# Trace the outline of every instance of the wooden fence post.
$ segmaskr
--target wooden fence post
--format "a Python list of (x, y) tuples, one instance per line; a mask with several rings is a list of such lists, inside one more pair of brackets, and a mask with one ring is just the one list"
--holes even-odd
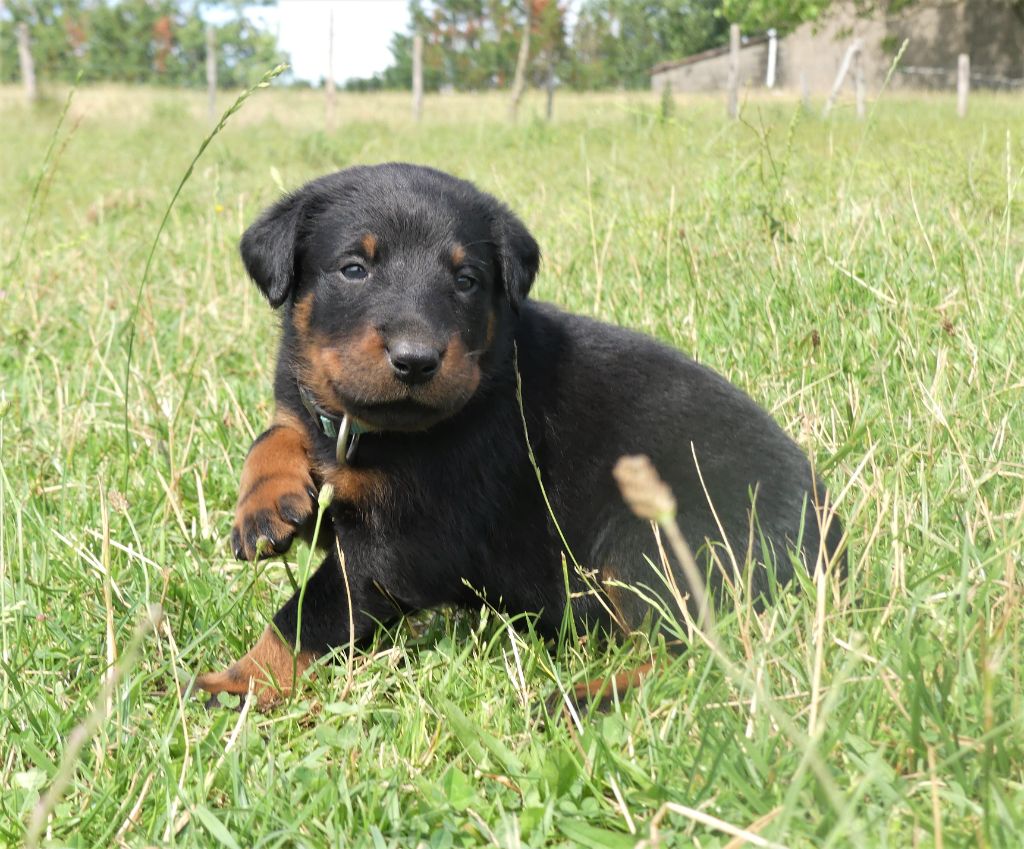
[(413, 43), (412, 72), (413, 76), (412, 83), (412, 109), (414, 121), (418, 123), (422, 120), (423, 100), (423, 39), (422, 34), (414, 34)]
[(325, 92), (326, 122), (328, 129), (333, 129), (334, 123), (336, 94), (333, 63), (334, 33), (334, 11), (332, 7), (329, 11), (328, 34), (328, 53), (327, 76), (325, 82)]
[(208, 112), (208, 118), (211, 123), (216, 120), (217, 65), (215, 31), (212, 24), (207, 24), (206, 29), (206, 74), (208, 94), (207, 108)]
[(553, 51), (548, 64), (548, 70), (546, 82), (546, 119), (550, 122), (553, 118), (553, 104), (556, 86), (555, 65)]
[(824, 109), (824, 114), (827, 118), (833, 107), (854, 59), (862, 51), (862, 41), (858, 38), (851, 45), (845, 53), (834, 82), (833, 87), (827, 100)]
[(970, 59), (969, 55), (965, 53), (960, 53), (958, 59), (957, 88), (957, 113), (960, 118), (966, 118), (968, 103), (968, 98), (970, 87)]
[(738, 24), (731, 24), (730, 29), (730, 51), (729, 55), (727, 108), (729, 119), (737, 119), (739, 112), (738, 105), (738, 96), (740, 65), (740, 28)]
[(854, 74), (856, 109), (856, 114), (858, 119), (863, 119), (866, 113), (865, 102), (865, 86), (864, 73), (863, 50), (861, 45), (854, 57)]
[(33, 57), (31, 52), (29, 32), (27, 24), (22, 22), (17, 25), (17, 42), (21, 74), (26, 101), (30, 105), (36, 102), (38, 95)]

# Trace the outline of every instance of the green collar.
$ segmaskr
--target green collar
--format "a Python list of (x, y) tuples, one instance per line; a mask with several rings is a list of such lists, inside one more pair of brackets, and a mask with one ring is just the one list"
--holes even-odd
[(361, 435), (369, 431), (347, 414), (339, 418), (318, 405), (311, 390), (303, 384), (298, 384), (298, 391), (301, 402), (316, 424), (321, 433), (327, 437), (336, 440), (336, 458), (340, 467), (352, 461), (355, 455)]

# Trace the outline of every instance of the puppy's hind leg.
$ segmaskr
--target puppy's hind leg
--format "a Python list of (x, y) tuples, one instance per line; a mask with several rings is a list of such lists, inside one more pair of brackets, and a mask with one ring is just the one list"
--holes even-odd
[[(279, 610), (251, 650), (224, 671), (203, 674), (196, 679), (195, 688), (210, 694), (209, 705), (215, 704), (214, 697), (221, 692), (243, 695), (252, 687), (260, 709), (271, 707), (296, 689), (301, 676), (317, 658), (352, 642), (361, 642), (371, 635), (377, 622), (393, 616), (393, 608), (382, 599), (367, 598), (356, 584), (347, 589), (340, 559), (336, 553), (330, 553), (307, 583)], [(349, 598), (353, 601), (350, 614)]]
[[(635, 559), (639, 562), (626, 569), (623, 564), (601, 568), (598, 572), (603, 607), (613, 630), (625, 636), (638, 632), (649, 631), (658, 622), (667, 616), (674, 617), (665, 593), (654, 589), (664, 580), (657, 572), (657, 555), (649, 561), (644, 557), (645, 549), (653, 548), (650, 543), (633, 536), (634, 547), (629, 562)], [(592, 708), (598, 711), (610, 710), (614, 701), (640, 685), (654, 668), (654, 661), (648, 660), (624, 668), (613, 674), (575, 683), (567, 692), (555, 691), (546, 702), (549, 717), (560, 713), (570, 722), (570, 705), (577, 715), (583, 715)]]
[(308, 650), (299, 651), (271, 626), (267, 626), (255, 645), (241, 658), (223, 671), (204, 673), (195, 680), (194, 689), (208, 693), (207, 707), (216, 707), (219, 692), (245, 696), (251, 688), (256, 698), (256, 705), (261, 709), (269, 708), (293, 692), (297, 681), (315, 659), (315, 655)]

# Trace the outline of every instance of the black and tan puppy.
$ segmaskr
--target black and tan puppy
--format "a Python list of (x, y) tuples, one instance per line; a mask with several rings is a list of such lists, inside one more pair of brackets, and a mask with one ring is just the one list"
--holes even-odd
[[(252, 677), (263, 705), (294, 686), (293, 674), (332, 648), (366, 640), (378, 625), (408, 612), (445, 604), (478, 605), (484, 600), (513, 614), (530, 612), (542, 633), (555, 634), (564, 618), (567, 581), (572, 615), (583, 626), (638, 626), (649, 609), (641, 594), (621, 589), (621, 583), (666, 596), (652, 527), (631, 514), (618, 494), (611, 468), (623, 454), (648, 454), (679, 500), (681, 529), (704, 566), (727, 544), (743, 564), (750, 552), (755, 592), (792, 578), (794, 563), (809, 569), (837, 558), (841, 524), (824, 512), (825, 492), (802, 452), (752, 400), (713, 371), (647, 337), (526, 300), (540, 263), (538, 245), (508, 208), (468, 183), (424, 166), (388, 164), (345, 170), (313, 181), (268, 209), (242, 237), (241, 252), (247, 271), (284, 320), (275, 381), (276, 414), (272, 426), (254, 442), (244, 465), (232, 539), (237, 557), (253, 560), (259, 551), (283, 552), (296, 534), (309, 535), (320, 485), (331, 483), (335, 494), (318, 541), (328, 554), (303, 591), (284, 604), (254, 649), (224, 672), (200, 676), (196, 686), (208, 692), (245, 693)], [(551, 507), (550, 514), (528, 454), (516, 387), (516, 360), (521, 377), (525, 424)], [(552, 512), (581, 570), (563, 570), (563, 546)]]

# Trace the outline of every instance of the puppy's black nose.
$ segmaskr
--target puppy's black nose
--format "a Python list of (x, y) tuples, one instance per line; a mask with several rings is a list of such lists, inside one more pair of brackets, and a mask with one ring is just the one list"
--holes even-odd
[(397, 378), (404, 383), (411, 385), (427, 382), (435, 375), (439, 368), (443, 356), (443, 352), (430, 345), (411, 341), (399, 341), (388, 347), (388, 357), (392, 368)]

